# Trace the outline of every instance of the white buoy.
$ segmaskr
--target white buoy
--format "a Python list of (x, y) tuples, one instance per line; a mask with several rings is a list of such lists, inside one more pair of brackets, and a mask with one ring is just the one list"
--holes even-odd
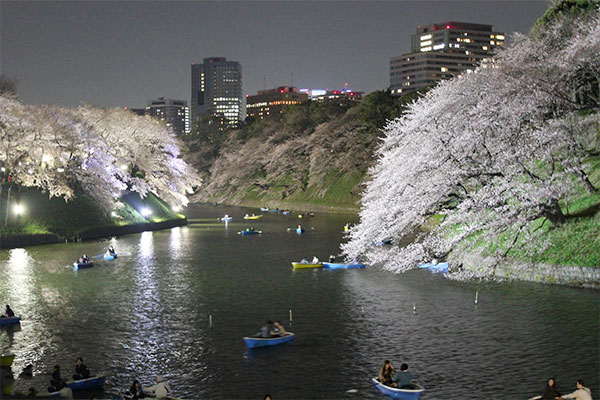
[(416, 303), (414, 303), (413, 306), (413, 314), (416, 314), (417, 310), (416, 312)]
[(475, 302), (475, 304), (478, 304), (478, 291), (476, 291)]
[(209, 327), (212, 328), (213, 322), (213, 320), (212, 315), (209, 315)]

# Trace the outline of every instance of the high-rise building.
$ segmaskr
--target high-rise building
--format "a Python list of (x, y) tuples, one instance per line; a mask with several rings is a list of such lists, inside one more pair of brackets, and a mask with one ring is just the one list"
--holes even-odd
[(246, 100), (247, 117), (255, 120), (262, 119), (278, 115), (282, 113), (284, 107), (295, 104), (299, 104), (309, 99), (307, 93), (298, 93), (297, 88), (295, 87), (282, 86), (274, 89), (258, 91), (256, 95), (247, 95)]
[(187, 101), (170, 99), (170, 98), (159, 97), (158, 99), (153, 100), (149, 100), (145, 109), (145, 115), (149, 115), (165, 122), (167, 126), (170, 126), (177, 135), (189, 133), (190, 131), (189, 107), (187, 105)]
[(208, 114), (220, 118), (223, 125), (228, 126), (235, 126), (245, 119), (245, 111), (242, 87), (242, 69), (240, 63), (236, 61), (228, 61), (224, 58), (205, 58), (202, 64), (192, 64), (191, 73), (192, 91), (191, 95), (192, 123), (198, 122), (203, 114)]
[(418, 26), (416, 32), (411, 38), (411, 52), (397, 57), (390, 57), (390, 87), (392, 94), (403, 95), (424, 88), (439, 80), (450, 78), (465, 72), (471, 72), (479, 65), (484, 65), (492, 56), (495, 48), (504, 44), (505, 38), (503, 32), (494, 32), (491, 25), (448, 21), (424, 26)]

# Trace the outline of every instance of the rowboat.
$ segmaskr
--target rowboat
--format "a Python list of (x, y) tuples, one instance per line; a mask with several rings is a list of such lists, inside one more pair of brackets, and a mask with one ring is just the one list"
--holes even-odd
[(251, 235), (260, 234), (263, 232), (261, 231), (248, 231), (244, 230), (237, 233), (243, 236)]
[(246, 220), (254, 220), (259, 219), (263, 217), (263, 215), (256, 215), (248, 216), (250, 215), (245, 215), (244, 218)]
[(291, 341), (295, 338), (295, 334), (291, 332), (286, 332), (283, 336), (277, 337), (266, 338), (254, 337), (244, 337), (243, 339), (249, 349), (250, 348), (272, 346), (280, 344)]
[[(98, 389), (102, 388), (105, 382), (105, 376), (103, 375), (101, 376), (94, 376), (89, 378), (78, 380), (72, 380), (66, 382), (67, 386), (73, 391), (81, 390)], [(50, 392), (48, 396), (56, 397), (60, 397), (60, 391)]]
[(322, 263), (306, 263), (296, 262), (292, 262), (292, 267), (295, 269), (317, 268), (323, 268), (324, 264)]
[(290, 215), (291, 212), (288, 210), (283, 210), (282, 213), (284, 215)]
[(449, 264), (446, 262), (444, 263), (427, 263), (419, 264), (419, 268), (423, 269), (427, 269), (435, 273), (447, 273)]
[(324, 268), (335, 269), (346, 269), (361, 268), (365, 268), (365, 264), (350, 264), (336, 263), (332, 263), (324, 262), (323, 264)]
[(0, 318), (0, 326), (6, 326), (18, 324), (20, 323), (21, 317), (19, 316), (15, 316), (13, 317), (4, 317)]
[(74, 270), (76, 270), (84, 268), (89, 268), (94, 266), (94, 265), (91, 261), (83, 263), (77, 262), (73, 262)]
[(104, 254), (103, 256), (104, 260), (113, 260), (117, 258), (117, 254), (115, 253), (111, 254)]
[(376, 388), (385, 395), (395, 399), (408, 400), (416, 400), (420, 399), (421, 395), (425, 389), (421, 386), (414, 383), (415, 389), (400, 389), (387, 386), (378, 381), (376, 378), (372, 378), (372, 382), (374, 383)]
[(0, 358), (0, 367), (5, 368), (10, 368), (14, 360), (15, 356), (14, 354), (7, 354), (5, 355), (1, 355)]
[(225, 217), (220, 218), (221, 221), (226, 222), (232, 222), (233, 220), (233, 218), (227, 215), (223, 216)]

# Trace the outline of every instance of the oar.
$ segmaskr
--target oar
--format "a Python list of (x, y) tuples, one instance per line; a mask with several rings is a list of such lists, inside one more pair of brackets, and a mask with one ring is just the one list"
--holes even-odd
[(103, 257), (104, 253), (102, 254), (91, 257), (94, 258), (98, 258)]
[(540, 395), (536, 396), (535, 396), (528, 399), (529, 400), (537, 400), (542, 399), (542, 396)]

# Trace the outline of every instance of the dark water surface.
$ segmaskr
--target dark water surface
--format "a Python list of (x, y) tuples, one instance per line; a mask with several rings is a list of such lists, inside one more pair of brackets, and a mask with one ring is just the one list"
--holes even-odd
[[(292, 270), (290, 262), (315, 255), (322, 259), (339, 251), (343, 225), (356, 217), (321, 214), (301, 221), (307, 232), (301, 235), (285, 230), (299, 223), (296, 215), (269, 214), (252, 224), (265, 234), (243, 237), (235, 233), (248, 225), (239, 217), (251, 210), (229, 207), (195, 206), (188, 210), (190, 226), (121, 237), (111, 240), (0, 251), (0, 304), (9, 304), (23, 319), (20, 328), (0, 330), (0, 352), (16, 354), (13, 371), (17, 378), (25, 364), (34, 364), (34, 379), (18, 379), (14, 388), (24, 391), (31, 386), (46, 388), (52, 366), (60, 363), (64, 376), (72, 375), (75, 358), (82, 355), (93, 372), (106, 372), (108, 390), (127, 389), (135, 377), (148, 385), (158, 373), (166, 376), (178, 397), (193, 399), (262, 399), (267, 392), (277, 399), (378, 399), (383, 397), (370, 386), (370, 379), (386, 358), (397, 365), (406, 361), (427, 390), (423, 399), (525, 399), (542, 392), (547, 377), (555, 376), (562, 391), (574, 390), (576, 379), (583, 378), (598, 399), (600, 367), (600, 296), (598, 291), (522, 283), (459, 283), (419, 270), (396, 276), (372, 266), (362, 270)], [(270, 348), (247, 351), (241, 337), (256, 332), (266, 319), (279, 319), (298, 336), (293, 343)], [(96, 267), (74, 272), (71, 263), (84, 252), (91, 256), (102, 254), (111, 243), (120, 255), (116, 261), (96, 260)], [(226, 227), (216, 219), (227, 212), (236, 219)], [(479, 290), (479, 304), (474, 304), (475, 292)]]

